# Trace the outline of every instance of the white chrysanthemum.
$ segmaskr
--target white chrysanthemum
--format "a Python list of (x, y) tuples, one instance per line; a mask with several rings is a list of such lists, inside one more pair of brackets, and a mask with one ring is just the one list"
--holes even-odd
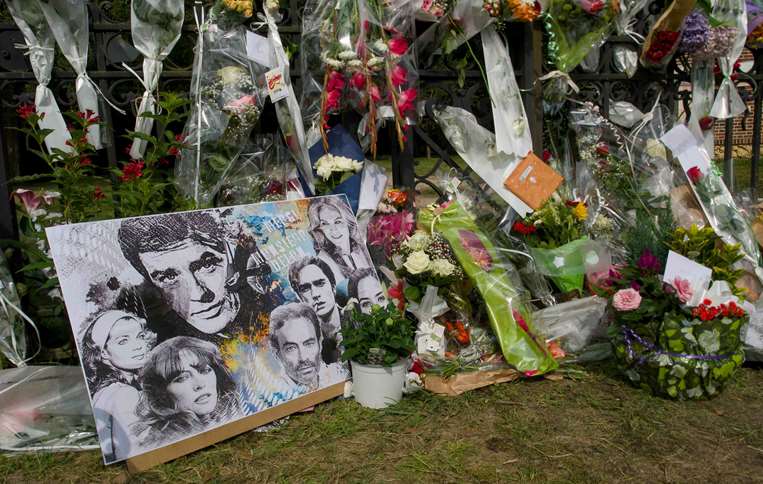
[(362, 61), (358, 59), (354, 59), (347, 62), (348, 67), (352, 69), (358, 69), (362, 68), (363, 64), (363, 62)]
[(326, 64), (330, 66), (335, 68), (340, 69), (344, 66), (344, 63), (340, 60), (328, 57), (329, 56), (325, 53), (324, 52), (321, 56), (321, 60)]
[(415, 251), (422, 251), (431, 244), (431, 240), (429, 235), (422, 231), (417, 231), (406, 240), (405, 244), (410, 250)]
[(357, 55), (355, 51), (351, 50), (347, 50), (340, 52), (337, 56), (340, 60), (347, 61), (355, 59), (357, 59)]
[(371, 44), (371, 48), (375, 51), (382, 53), (383, 53), (387, 52), (388, 48), (387, 44), (380, 39), (377, 39), (376, 41)]
[(369, 59), (367, 64), (369, 68), (373, 68), (380, 67), (384, 61), (385, 60), (381, 57), (373, 57)]
[(452, 275), (456, 269), (455, 265), (451, 263), (445, 259), (436, 259), (431, 262), (430, 269), (433, 274), (437, 276), (443, 277), (447, 277)]

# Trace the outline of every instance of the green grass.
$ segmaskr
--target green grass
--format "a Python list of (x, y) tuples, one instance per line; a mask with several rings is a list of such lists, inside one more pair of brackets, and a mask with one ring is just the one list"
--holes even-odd
[(282, 428), (266, 433), (251, 432), (135, 476), (129, 476), (123, 465), (103, 466), (98, 452), (68, 453), (0, 457), (0, 480), (7, 482), (196, 482), (201, 481), (232, 482), (611, 482), (631, 480), (635, 482), (759, 482), (763, 473), (763, 371), (746, 367), (718, 398), (703, 402), (674, 402), (655, 398), (623, 382), (609, 364), (588, 368), (585, 375), (576, 380), (520, 382), (489, 387), (454, 398), (440, 397), (421, 392), (384, 411), (365, 410), (352, 400), (337, 400), (317, 406), (314, 412), (292, 416)]

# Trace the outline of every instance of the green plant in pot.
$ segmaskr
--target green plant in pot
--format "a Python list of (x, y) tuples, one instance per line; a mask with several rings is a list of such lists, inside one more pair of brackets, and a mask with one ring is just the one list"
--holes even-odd
[(353, 375), (353, 395), (361, 405), (371, 408), (383, 408), (396, 403), (402, 398), (402, 392), (406, 374), (407, 358), (414, 350), (415, 325), (400, 312), (393, 304), (389, 303), (386, 307), (374, 306), (369, 314), (365, 314), (354, 308), (351, 319), (344, 323), (342, 329), (344, 351), (341, 358), (345, 361), (350, 361)]

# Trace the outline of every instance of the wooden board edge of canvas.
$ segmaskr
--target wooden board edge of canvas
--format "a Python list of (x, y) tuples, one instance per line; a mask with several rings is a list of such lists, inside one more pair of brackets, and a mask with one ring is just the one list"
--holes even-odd
[(135, 474), (220, 442), (248, 431), (344, 394), (345, 382), (341, 382), (316, 391), (282, 404), (204, 432), (161, 448), (127, 459), (127, 468), (130, 474)]

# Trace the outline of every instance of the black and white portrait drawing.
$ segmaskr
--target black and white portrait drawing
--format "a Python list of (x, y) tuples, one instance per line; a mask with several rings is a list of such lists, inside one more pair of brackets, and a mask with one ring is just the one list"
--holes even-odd
[(48, 229), (48, 237), (87, 382), (105, 462), (111, 463), (141, 454), (346, 380), (350, 374), (341, 359), (341, 322), (350, 315), (348, 304), (356, 304), (362, 310), (383, 302), (384, 295), (344, 195), (59, 226)]

